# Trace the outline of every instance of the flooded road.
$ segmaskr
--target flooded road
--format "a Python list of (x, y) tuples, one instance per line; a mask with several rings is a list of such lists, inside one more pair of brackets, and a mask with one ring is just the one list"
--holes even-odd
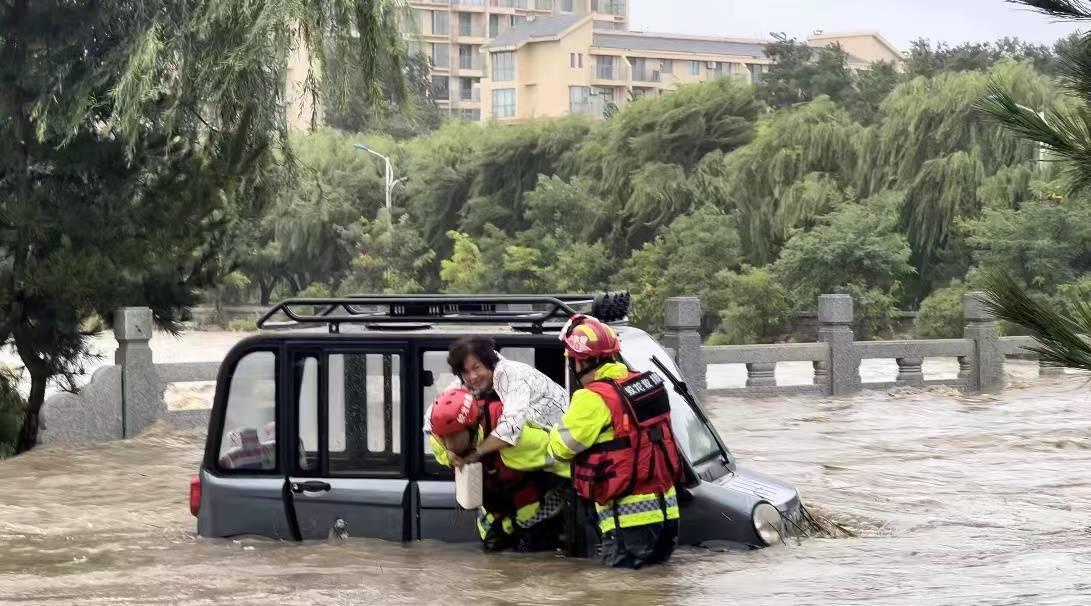
[(474, 545), (398, 544), (352, 539), (344, 543), (295, 545), (261, 541), (204, 540), (193, 537), (195, 523), (187, 508), (187, 480), (195, 472), (204, 435), (156, 429), (136, 440), (92, 447), (43, 450), (0, 464), (0, 602), (36, 604), (262, 604), (285, 603), (358, 604), (806, 604), (1091, 604), (1091, 387), (1084, 376), (1021, 380), (998, 396), (962, 396), (948, 389), (865, 393), (851, 398), (717, 399), (705, 402), (713, 420), (741, 463), (796, 484), (810, 508), (856, 531), (857, 538), (809, 539), (760, 551), (717, 553), (694, 548), (680, 549), (672, 565), (635, 572), (606, 571), (582, 561), (539, 555), (484, 556)]

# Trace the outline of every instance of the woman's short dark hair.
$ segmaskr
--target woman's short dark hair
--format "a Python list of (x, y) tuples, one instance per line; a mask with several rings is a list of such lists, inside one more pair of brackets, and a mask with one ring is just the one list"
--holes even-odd
[(471, 336), (460, 339), (450, 346), (447, 361), (453, 374), (461, 376), (465, 367), (466, 359), (471, 355), (475, 356), (490, 370), (494, 369), (499, 360), (496, 350), (496, 344), (493, 338), (482, 336)]

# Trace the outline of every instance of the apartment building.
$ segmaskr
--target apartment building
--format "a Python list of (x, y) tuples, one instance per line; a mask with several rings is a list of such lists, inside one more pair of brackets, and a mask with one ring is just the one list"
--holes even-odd
[[(601, 118), (609, 104), (620, 106), (645, 94), (660, 94), (679, 85), (725, 76), (756, 83), (772, 62), (763, 52), (769, 40), (706, 37), (647, 33), (608, 29), (591, 15), (573, 14), (547, 16), (523, 22), (483, 44), (485, 77), (481, 82), (481, 119), (514, 122), (579, 113)], [(901, 62), (902, 54), (877, 33), (819, 34), (808, 40), (814, 47), (840, 44), (849, 54), (850, 67), (863, 68), (878, 60)]]
[(586, 18), (603, 29), (628, 29), (629, 0), (414, 0), (408, 3), (417, 17), (407, 33), (415, 38), (411, 45), (411, 52), (420, 52), (429, 57), (433, 66), (432, 91), (438, 105), (457, 116), (480, 121), (482, 114), (480, 83), (485, 76), (483, 46), (490, 40), (507, 34), (528, 22), (552, 16)]

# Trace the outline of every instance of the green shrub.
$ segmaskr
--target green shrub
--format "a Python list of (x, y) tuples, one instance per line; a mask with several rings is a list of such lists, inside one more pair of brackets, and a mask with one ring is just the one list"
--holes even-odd
[(957, 338), (962, 336), (964, 324), (963, 297), (969, 289), (960, 281), (956, 281), (949, 286), (936, 290), (921, 303), (918, 315), (914, 321), (914, 336), (918, 338)]

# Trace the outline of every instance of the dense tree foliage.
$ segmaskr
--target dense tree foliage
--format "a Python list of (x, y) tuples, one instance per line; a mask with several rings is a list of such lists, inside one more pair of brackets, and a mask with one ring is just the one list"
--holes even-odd
[[(1083, 198), (1068, 198), (1050, 166), (1037, 162), (1038, 148), (984, 119), (975, 106), (999, 84), (1030, 108), (1048, 106), (1053, 84), (1028, 61), (1018, 62), (1001, 52), (973, 69), (950, 69), (915, 78), (881, 63), (864, 72), (849, 70), (840, 49), (814, 49), (784, 38), (771, 47), (778, 63), (757, 88), (726, 78), (629, 103), (608, 120), (593, 122), (577, 117), (506, 127), (449, 122), (432, 134), (401, 142), (368, 134), (349, 136), (326, 130), (301, 137), (294, 147), (311, 175), (276, 195), (278, 218), (254, 232), (264, 239), (252, 259), (276, 270), (282, 295), (319, 282), (334, 291), (542, 292), (626, 288), (634, 293), (633, 320), (652, 330), (661, 330), (663, 301), (672, 295), (700, 295), (706, 307), (703, 331), (722, 344), (780, 338), (792, 313), (812, 309), (817, 294), (841, 291), (855, 296), (861, 333), (877, 337), (891, 334), (897, 309), (915, 309), (936, 292), (925, 309), (949, 308), (963, 289), (978, 286), (983, 267), (1019, 268), (1020, 282), (1051, 298), (1086, 276)], [(380, 162), (350, 149), (356, 140), (367, 140), (390, 155), (408, 185), (395, 196), (393, 236), (381, 205)], [(777, 109), (777, 83), (791, 82), (802, 97)], [(960, 324), (939, 319), (920, 331), (950, 337)], [(253, 284), (271, 281), (260, 270), (246, 271)]]
[[(375, 102), (379, 80), (387, 79), (400, 89), (405, 44), (397, 28), (399, 3), (289, 0), (277, 3), (176, 0), (101, 2), (82, 0), (13, 0), (0, 4), (0, 341), (16, 350), (30, 384), (17, 447), (22, 451), (36, 444), (39, 411), (50, 379), (68, 384), (86, 357), (84, 319), (95, 313), (109, 319), (117, 306), (147, 304), (161, 324), (171, 327), (201, 287), (223, 281), (246, 249), (258, 214), (284, 182), (276, 165), (291, 159), (286, 120), (288, 55), (302, 48), (310, 58), (304, 91), (314, 107), (322, 88), (335, 100), (346, 95), (348, 81), (322, 81), (328, 63), (336, 58), (360, 74), (354, 94)], [(262, 230), (276, 228), (262, 221)]]

